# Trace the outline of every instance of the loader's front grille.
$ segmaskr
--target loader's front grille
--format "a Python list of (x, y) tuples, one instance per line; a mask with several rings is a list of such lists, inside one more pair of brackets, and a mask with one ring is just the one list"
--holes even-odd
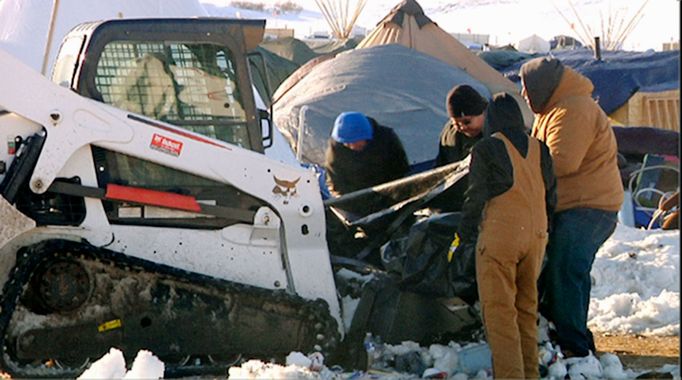
[(191, 131), (249, 148), (247, 118), (239, 88), (235, 64), (229, 51), (225, 47), (209, 44), (173, 43), (126, 41), (115, 41), (105, 46), (97, 65), (95, 84), (104, 102), (126, 110), (181, 126)]

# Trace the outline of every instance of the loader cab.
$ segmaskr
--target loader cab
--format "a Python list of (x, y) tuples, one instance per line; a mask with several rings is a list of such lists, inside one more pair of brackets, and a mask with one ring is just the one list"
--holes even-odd
[(258, 152), (264, 152), (262, 120), (270, 118), (267, 114), (256, 110), (246, 53), (256, 48), (263, 38), (265, 20), (242, 20), (215, 18), (197, 18), (193, 19), (137, 19), (115, 20), (82, 24), (74, 28), (63, 40), (52, 74), (53, 81), (82, 95), (149, 118), (166, 122), (206, 136), (234, 144)]

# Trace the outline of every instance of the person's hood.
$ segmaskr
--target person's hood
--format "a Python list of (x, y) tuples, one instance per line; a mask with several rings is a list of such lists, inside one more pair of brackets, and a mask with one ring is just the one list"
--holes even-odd
[(483, 129), (483, 136), (488, 137), (497, 132), (501, 132), (506, 135), (511, 135), (507, 132), (517, 130), (525, 133), (525, 128), (523, 115), (517, 102), (510, 94), (504, 93), (499, 93), (494, 95), (487, 108), (485, 123)]
[(592, 97), (594, 86), (590, 79), (570, 68), (566, 67), (562, 76), (561, 80), (550, 98), (545, 105), (541, 112), (544, 112), (552, 108), (563, 99), (575, 96), (585, 96)]
[(530, 60), (521, 66), (520, 73), (521, 80), (530, 108), (536, 113), (541, 113), (561, 80), (564, 70), (564, 65), (557, 59), (550, 57), (541, 57)]
[[(569, 67), (564, 66), (560, 69), (549, 69), (550, 63), (543, 63), (538, 60), (548, 61), (548, 58), (537, 58), (521, 66), (522, 78), (523, 84), (530, 107), (536, 113), (543, 113), (555, 106), (560, 100), (570, 97), (579, 95), (591, 97), (594, 89), (593, 83), (586, 77)], [(561, 75), (557, 79), (556, 72), (561, 71)], [(533, 64), (530, 63), (534, 61), (538, 61)]]

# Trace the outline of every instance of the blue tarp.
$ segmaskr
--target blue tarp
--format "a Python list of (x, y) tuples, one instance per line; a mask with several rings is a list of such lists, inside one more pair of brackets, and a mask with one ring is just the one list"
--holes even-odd
[[(637, 91), (648, 92), (658, 92), (676, 89), (680, 88), (679, 75), (680, 50), (662, 52), (647, 51), (643, 52), (612, 51), (603, 52), (601, 62), (595, 59), (592, 50), (584, 49), (576, 50), (553, 50), (550, 54), (569, 66), (591, 79), (595, 87), (593, 97), (597, 99), (603, 110), (608, 114), (613, 112), (627, 102), (630, 97)], [(508, 78), (520, 86), (519, 70), (524, 62), (540, 55), (529, 56), (525, 53), (515, 52), (518, 57), (512, 57), (514, 52), (504, 51), (492, 51), (480, 56)], [(502, 66), (505, 61), (510, 63), (506, 66)]]

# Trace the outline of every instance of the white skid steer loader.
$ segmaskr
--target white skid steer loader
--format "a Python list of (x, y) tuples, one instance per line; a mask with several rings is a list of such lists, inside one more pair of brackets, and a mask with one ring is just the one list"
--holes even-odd
[[(420, 318), (390, 318), (377, 320), (373, 315), (375, 289), (353, 331), (360, 339), (347, 339), (325, 234), (325, 209), (315, 173), (268, 158), (262, 153), (272, 129), (263, 140), (262, 124), (270, 115), (256, 110), (246, 55), (263, 39), (264, 21), (217, 19), (140, 19), (104, 21), (80, 25), (65, 37), (50, 81), (0, 49), (0, 130), (7, 147), (0, 150), (0, 349), (0, 369), (16, 377), (74, 377), (114, 346), (132, 358), (140, 348), (151, 350), (166, 363), (166, 376), (224, 372), (227, 365), (242, 357), (282, 358), (292, 351), (321, 351), (341, 361), (358, 354), (362, 336), (372, 322), (377, 332), (384, 321), (397, 333)], [(461, 317), (454, 323), (445, 319), (452, 330), (462, 327)], [(415, 296), (423, 312), (426, 301)]]

